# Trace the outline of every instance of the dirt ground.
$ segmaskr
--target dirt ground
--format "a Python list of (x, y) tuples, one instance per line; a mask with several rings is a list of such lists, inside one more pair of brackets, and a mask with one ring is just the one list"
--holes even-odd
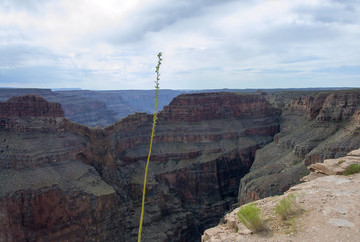
[[(360, 241), (360, 174), (356, 174), (348, 176), (334, 175), (321, 177), (314, 180), (297, 185), (291, 188), (284, 195), (280, 196), (266, 198), (255, 202), (264, 212), (264, 216), (268, 229), (264, 232), (253, 234), (242, 225), (236, 215), (238, 208), (225, 216), (226, 223), (205, 231), (201, 241), (207, 242), (224, 241), (328, 241)], [(282, 221), (277, 214), (275, 214), (274, 209), (277, 203), (288, 194), (295, 194), (297, 203), (302, 210), (289, 221)]]

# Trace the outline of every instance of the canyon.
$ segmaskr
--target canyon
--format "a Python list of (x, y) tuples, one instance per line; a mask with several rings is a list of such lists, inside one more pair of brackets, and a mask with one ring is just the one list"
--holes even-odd
[[(105, 91), (75, 90), (59, 90), (28, 88), (0, 88), (0, 101), (3, 102), (14, 96), (37, 95), (44, 97), (47, 101), (52, 102), (60, 103), (64, 112), (65, 117), (74, 122), (90, 127), (105, 127), (113, 124), (118, 120), (136, 112), (140, 112), (153, 113), (153, 100), (154, 90), (123, 90)], [(176, 96), (184, 92), (183, 91), (173, 90), (161, 90), (161, 93), (159, 97), (159, 111), (172, 100)]]
[(334, 158), (344, 156), (349, 152), (360, 147), (359, 104), (360, 100), (359, 91), (355, 90), (350, 91), (327, 92), (313, 93), (305, 95), (302, 93), (294, 93), (274, 95), (268, 97), (275, 106), (281, 106), (282, 112), (280, 119), (280, 132), (276, 134), (273, 141), (261, 149), (257, 150), (253, 165), (249, 173), (241, 179), (238, 196), (240, 205), (246, 203), (265, 197), (282, 194), (291, 186), (298, 183), (307, 172), (306, 166), (317, 162), (321, 162), (325, 159)]
[[(204, 230), (217, 224), (224, 213), (238, 205), (264, 197), (283, 193), (291, 186), (300, 182), (299, 178), (308, 173), (306, 166), (326, 158), (339, 157), (360, 146), (360, 129), (359, 90), (286, 92), (246, 94), (220, 92), (183, 94), (177, 96), (159, 113), (149, 169), (145, 208), (143, 235), (143, 241), (199, 241)], [(104, 128), (91, 128), (69, 120), (60, 104), (47, 101), (38, 94), (10, 98), (5, 102), (0, 103), (0, 216), (0, 240), (13, 240), (46, 241), (50, 240), (85, 241), (136, 241), (140, 214), (142, 184), (151, 132), (152, 114), (144, 113), (131, 114)]]

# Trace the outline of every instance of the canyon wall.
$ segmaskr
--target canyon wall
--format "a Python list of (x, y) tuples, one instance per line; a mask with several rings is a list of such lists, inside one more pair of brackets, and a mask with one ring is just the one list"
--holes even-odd
[[(221, 215), (237, 202), (237, 195), (240, 178), (248, 172), (252, 164), (256, 149), (272, 141), (274, 134), (278, 132), (278, 126), (279, 110), (274, 108), (264, 99), (257, 95), (240, 95), (228, 93), (203, 93), (195, 94), (181, 95), (177, 97), (159, 113), (149, 169), (148, 181), (149, 185), (146, 198), (143, 239), (149, 241), (198, 241), (203, 230), (209, 226), (217, 224)], [(128, 228), (127, 240), (131, 241), (136, 239), (138, 227), (143, 177), (151, 133), (152, 115), (138, 113), (130, 116), (107, 128), (108, 136), (106, 150), (114, 161), (113, 166), (102, 166), (102, 176), (117, 192), (126, 191), (120, 198), (120, 202), (124, 205), (129, 216), (127, 220)]]
[(15, 97), (11, 97), (8, 101), (4, 103), (0, 103), (0, 117), (23, 117), (27, 116), (36, 117), (54, 117), (52, 118), (60, 117), (64, 117), (64, 113), (59, 103), (49, 103), (43, 98), (39, 96), (33, 95), (27, 95), (29, 96)]
[(281, 99), (286, 95), (282, 94), (277, 94), (282, 98), (271, 96), (267, 97), (270, 101), (275, 103), (275, 100), (286, 100), (282, 104), (278, 102), (278, 106), (283, 106), (282, 110), (280, 125), (280, 132), (275, 135), (274, 141), (270, 143), (261, 149), (257, 150), (254, 163), (250, 171), (241, 181), (239, 189), (239, 203), (242, 204), (264, 197), (281, 194), (291, 186), (300, 182), (300, 178), (307, 173), (306, 166), (317, 162), (321, 162), (325, 159), (334, 158), (344, 156), (347, 152), (360, 147), (360, 125), (359, 121), (360, 99), (360, 91), (356, 90), (348, 90), (346, 91), (311, 93), (288, 99)]
[(28, 96), (10, 98), (6, 103), (0, 103), (0, 181), (0, 241), (109, 241), (113, 240), (124, 241), (120, 220), (123, 215), (119, 212), (115, 190), (103, 181), (94, 167), (76, 159), (77, 155), (88, 150), (91, 145), (90, 137), (95, 137), (95, 131), (71, 122), (64, 118), (64, 114), (59, 103), (49, 103), (39, 96), (28, 95)]
[[(14, 110), (21, 109), (19, 105), (13, 105), (11, 112), (4, 112), (1, 117), (0, 135), (2, 156), (0, 164), (3, 168), (0, 173), (2, 179), (0, 204), (3, 208), (0, 224), (6, 224), (7, 232), (0, 233), (3, 239), (46, 240), (51, 239), (76, 240), (105, 240), (135, 241), (137, 237), (141, 201), (142, 185), (151, 131), (152, 115), (141, 113), (131, 115), (104, 129), (88, 128), (72, 122), (52, 111), (46, 115), (37, 116), (38, 109), (19, 116)], [(143, 239), (149, 241), (197, 241), (205, 228), (217, 224), (220, 218), (237, 200), (239, 181), (250, 169), (257, 149), (272, 141), (278, 130), (280, 110), (273, 108), (263, 97), (256, 95), (241, 95), (226, 93), (207, 93), (201, 94), (182, 95), (176, 98), (159, 114), (149, 170), (144, 221)], [(23, 100), (35, 107), (39, 107), (45, 100), (32, 96), (18, 97), (14, 100)], [(12, 106), (14, 99), (2, 104)], [(57, 106), (48, 102), (45, 106)]]
[[(58, 90), (29, 88), (0, 88), (0, 102), (5, 102), (10, 98), (15, 96), (36, 95), (43, 97), (49, 102), (60, 103), (64, 112), (65, 117), (74, 122), (85, 125), (89, 127), (105, 127), (113, 124), (118, 120), (136, 112), (140, 112), (153, 113), (153, 102), (154, 90), (125, 90), (103, 91), (77, 90)], [(158, 110), (160, 110), (172, 100), (176, 96), (184, 92), (183, 91), (162, 89), (158, 99), (159, 103)]]
[[(290, 92), (268, 94), (264, 93), (240, 95), (235, 93), (204, 93), (179, 95), (159, 113), (149, 170), (146, 196), (143, 235), (144, 241), (199, 241), (201, 234), (206, 228), (216, 225), (225, 212), (237, 204), (280, 193), (299, 182), (300, 177), (307, 173), (306, 165), (328, 158), (341, 156), (360, 145), (360, 127), (359, 91), (349, 91), (296, 93)], [(0, 240), (32, 240), (45, 241), (52, 240), (85, 241), (136, 241), (139, 223), (143, 180), (150, 139), (153, 115), (144, 113), (132, 114), (105, 128), (91, 128), (69, 121), (64, 115), (59, 104), (46, 102), (43, 98), (30, 95), (11, 99), (4, 103), (0, 103), (0, 180), (0, 226), (5, 229), (0, 231)]]

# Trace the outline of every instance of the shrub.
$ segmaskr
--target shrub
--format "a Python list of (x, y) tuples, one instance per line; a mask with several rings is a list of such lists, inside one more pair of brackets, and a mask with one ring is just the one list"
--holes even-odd
[(290, 218), (292, 216), (297, 214), (300, 210), (296, 202), (296, 196), (293, 194), (291, 194), (279, 201), (275, 208), (275, 212), (280, 215), (281, 219), (286, 220)]
[(348, 166), (344, 172), (344, 175), (347, 175), (345, 176), (353, 174), (358, 173), (360, 172), (360, 164), (350, 164), (352, 165)]
[(265, 224), (262, 216), (262, 212), (261, 209), (254, 204), (249, 204), (241, 207), (237, 214), (238, 217), (243, 224), (249, 229), (254, 232), (258, 232), (264, 230), (265, 228)]

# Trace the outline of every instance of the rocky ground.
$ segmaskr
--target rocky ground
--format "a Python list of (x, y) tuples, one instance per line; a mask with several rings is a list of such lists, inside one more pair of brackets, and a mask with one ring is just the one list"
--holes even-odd
[[(355, 174), (347, 176), (334, 174), (342, 174), (345, 168), (351, 164), (356, 163), (360, 164), (360, 149), (349, 153), (346, 157), (328, 160), (323, 163), (317, 163), (308, 167), (313, 172), (302, 180), (308, 181), (292, 187), (282, 196), (269, 197), (255, 202), (264, 212), (264, 216), (267, 226), (267, 231), (254, 234), (250, 231), (241, 223), (237, 217), (238, 208), (225, 216), (224, 223), (205, 231), (202, 237), (202, 242), (231, 241), (359, 241), (360, 237), (360, 174)], [(298, 205), (301, 211), (289, 221), (283, 221), (279, 217), (273, 210), (278, 202), (290, 194), (294, 194)]]

